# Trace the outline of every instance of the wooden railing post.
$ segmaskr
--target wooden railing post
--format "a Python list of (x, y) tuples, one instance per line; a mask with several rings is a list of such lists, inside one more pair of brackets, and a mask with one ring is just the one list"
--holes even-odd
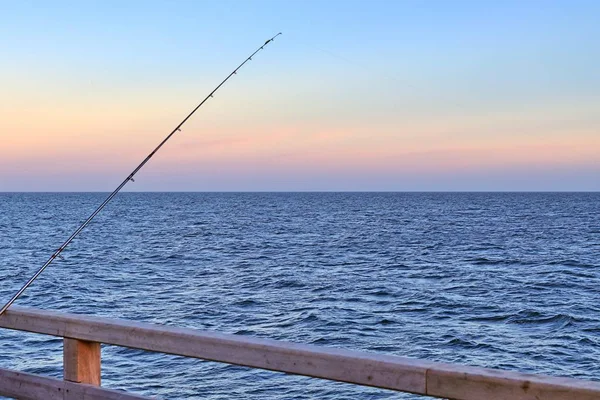
[(89, 384), (99, 386), (101, 385), (101, 350), (100, 343), (64, 338), (63, 347), (64, 379), (72, 382)]

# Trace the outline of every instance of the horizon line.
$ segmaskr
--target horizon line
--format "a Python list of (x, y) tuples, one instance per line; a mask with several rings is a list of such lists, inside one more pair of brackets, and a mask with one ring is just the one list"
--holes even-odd
[[(156, 191), (123, 191), (119, 194), (132, 193), (139, 193), (143, 194), (158, 193), (241, 193), (302, 193), (600, 193), (600, 190), (243, 190), (239, 191), (233, 190), (225, 190), (215, 191), (208, 190), (204, 191), (194, 190), (189, 191), (183, 190), (178, 190), (164, 191), (158, 190)], [(17, 191), (4, 191), (0, 190), (0, 194), (18, 194), (22, 193), (41, 194), (70, 194), (74, 193), (91, 194), (96, 194), (111, 193), (111, 191)]]

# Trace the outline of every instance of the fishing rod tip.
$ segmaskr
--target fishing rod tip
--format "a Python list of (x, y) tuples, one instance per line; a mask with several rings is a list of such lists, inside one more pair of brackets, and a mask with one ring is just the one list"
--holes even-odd
[(263, 46), (271, 42), (271, 41), (275, 41), (274, 40), (277, 36), (282, 35), (282, 32), (280, 32), (278, 33), (270, 39), (266, 41), (264, 45)]

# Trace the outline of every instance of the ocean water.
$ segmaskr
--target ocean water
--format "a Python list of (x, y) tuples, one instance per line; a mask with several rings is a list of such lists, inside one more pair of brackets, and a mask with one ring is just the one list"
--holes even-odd
[[(600, 380), (600, 193), (121, 193), (115, 200), (15, 304), (186, 327), (479, 366)], [(404, 399), (421, 397), (388, 391), (104, 345), (103, 350), (103, 386), (174, 399)], [(0, 193), (0, 302), (5, 302), (107, 195), (96, 193), (64, 193), (60, 194)], [(0, 329), (0, 367), (62, 378), (62, 339)]]

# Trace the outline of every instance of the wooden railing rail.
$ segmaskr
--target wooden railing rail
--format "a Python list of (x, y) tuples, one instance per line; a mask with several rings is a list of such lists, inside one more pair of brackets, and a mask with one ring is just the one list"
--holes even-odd
[[(600, 382), (554, 377), (465, 366), (363, 352), (328, 348), (181, 328), (18, 307), (13, 307), (0, 318), (0, 327), (63, 337), (67, 340), (84, 341), (85, 346), (68, 349), (69, 344), (65, 342), (65, 377), (77, 381), (78, 377), (84, 377), (78, 382), (99, 384), (99, 351), (94, 350), (94, 343), (102, 343), (190, 357), (325, 379), (444, 398), (467, 400), (493, 399), (520, 400), (600, 400)], [(77, 360), (78, 366), (72, 367), (72, 359)], [(71, 376), (66, 373), (70, 369), (74, 371)], [(3, 383), (0, 379), (0, 394)], [(69, 351), (78, 352), (71, 356)]]
[(18, 372), (0, 368), (0, 396), (10, 397), (22, 400), (130, 400), (148, 400), (148, 398), (120, 391), (112, 390), (87, 384), (75, 383), (65, 380), (56, 379), (33, 374)]

